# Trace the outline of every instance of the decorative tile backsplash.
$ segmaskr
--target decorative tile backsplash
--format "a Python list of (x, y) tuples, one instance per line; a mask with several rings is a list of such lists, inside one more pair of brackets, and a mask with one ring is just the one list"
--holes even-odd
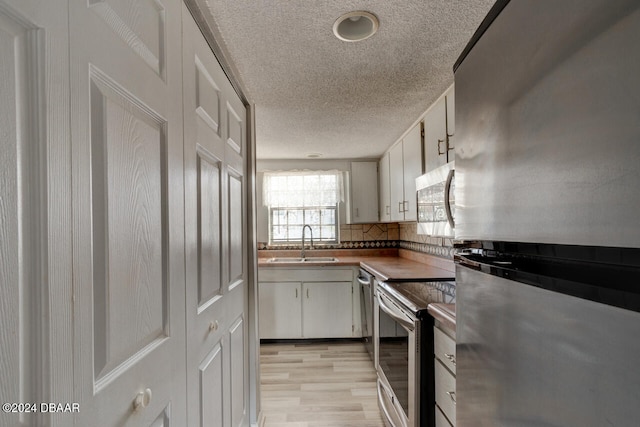
[[(323, 245), (322, 248), (335, 249), (386, 248), (400, 248), (445, 258), (453, 259), (453, 239), (424, 236), (417, 234), (417, 223), (375, 223), (373, 224), (349, 224), (340, 226), (340, 243), (335, 245)], [(258, 249), (299, 249), (300, 245), (284, 246), (269, 246), (265, 241), (258, 244)]]

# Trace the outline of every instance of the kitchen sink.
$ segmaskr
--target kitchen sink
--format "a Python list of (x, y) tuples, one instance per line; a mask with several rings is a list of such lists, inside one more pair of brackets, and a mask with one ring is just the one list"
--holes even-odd
[(304, 258), (298, 257), (278, 257), (270, 258), (267, 262), (274, 263), (325, 263), (329, 262), (329, 263), (338, 261), (338, 259), (334, 257), (324, 257), (313, 256)]

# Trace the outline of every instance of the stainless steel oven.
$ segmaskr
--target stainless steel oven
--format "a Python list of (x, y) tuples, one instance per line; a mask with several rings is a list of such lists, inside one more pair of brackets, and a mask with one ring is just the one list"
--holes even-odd
[(448, 282), (380, 282), (376, 290), (375, 311), (375, 329), (378, 382), (378, 394), (379, 404), (387, 425), (394, 427), (430, 427), (435, 426), (433, 352), (433, 319), (427, 312), (427, 305), (432, 302), (450, 302), (452, 297), (447, 298), (448, 294), (455, 295), (455, 284)]

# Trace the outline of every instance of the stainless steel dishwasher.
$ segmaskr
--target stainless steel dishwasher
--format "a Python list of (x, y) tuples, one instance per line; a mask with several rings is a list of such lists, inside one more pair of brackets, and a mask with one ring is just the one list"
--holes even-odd
[(371, 360), (375, 362), (374, 349), (374, 341), (373, 332), (374, 328), (373, 317), (373, 283), (374, 277), (367, 271), (361, 268), (359, 271), (358, 280), (360, 284), (360, 293), (362, 332), (363, 339)]

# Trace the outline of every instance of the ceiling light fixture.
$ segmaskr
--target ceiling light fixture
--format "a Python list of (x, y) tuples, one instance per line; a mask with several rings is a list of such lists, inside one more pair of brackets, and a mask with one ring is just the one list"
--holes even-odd
[(320, 153), (311, 153), (307, 154), (307, 157), (310, 158), (317, 158), (322, 157), (322, 154)]
[(333, 32), (338, 39), (349, 42), (352, 42), (364, 40), (375, 34), (379, 26), (379, 22), (377, 17), (371, 13), (364, 11), (353, 11), (340, 16), (335, 22), (333, 26)]

